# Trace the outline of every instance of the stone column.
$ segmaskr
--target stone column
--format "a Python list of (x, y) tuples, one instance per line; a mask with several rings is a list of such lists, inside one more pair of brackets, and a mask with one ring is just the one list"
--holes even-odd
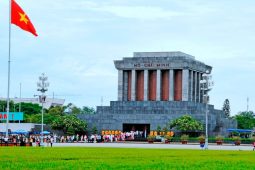
[(123, 71), (123, 101), (128, 101), (128, 72), (127, 71)]
[(195, 73), (194, 77), (195, 75), (194, 79), (195, 82), (194, 87), (194, 101), (197, 102), (197, 96), (198, 98), (197, 93), (198, 83), (197, 79), (198, 80), (197, 78), (198, 72), (195, 72)]
[(118, 101), (123, 101), (123, 88), (124, 84), (123, 79), (123, 70), (118, 70)]
[(132, 70), (131, 70), (127, 72), (128, 77), (127, 80), (127, 101), (131, 101), (131, 88), (132, 84), (131, 86), (132, 78)]
[(148, 101), (148, 70), (144, 70), (144, 101)]
[(202, 103), (201, 98), (201, 82), (200, 84), (201, 77), (201, 73), (198, 72), (198, 102)]
[(131, 101), (135, 101), (136, 99), (136, 70), (132, 70), (132, 71), (131, 75), (132, 73), (131, 80)]
[(183, 73), (182, 74), (182, 101), (188, 101), (189, 84), (189, 70), (187, 69), (182, 70)]
[(169, 88), (170, 90), (169, 85), (169, 70), (161, 70), (161, 101), (169, 101)]
[(189, 96), (189, 101), (193, 101), (193, 82), (194, 84), (193, 79), (193, 72), (191, 69), (190, 74), (190, 80), (189, 84), (190, 82)]
[(137, 70), (136, 73), (136, 101), (144, 101), (144, 71), (142, 70)]
[(156, 91), (156, 101), (160, 101), (161, 99), (161, 70), (157, 70), (157, 76)]
[(169, 97), (169, 101), (174, 101), (174, 71), (173, 70), (169, 70), (169, 89), (170, 87), (169, 94), (170, 92)]

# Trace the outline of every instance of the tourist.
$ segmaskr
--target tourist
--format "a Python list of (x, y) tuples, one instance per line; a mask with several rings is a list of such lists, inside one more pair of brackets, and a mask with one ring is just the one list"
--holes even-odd
[(79, 142), (79, 134), (77, 134), (76, 137), (76, 142)]
[(93, 143), (94, 139), (94, 135), (92, 134), (89, 139), (89, 142)]
[(60, 143), (63, 143), (63, 136), (61, 136), (60, 139)]
[(48, 148), (50, 141), (50, 140), (48, 136), (47, 136), (46, 140), (47, 146)]
[(6, 135), (4, 138), (5, 146), (8, 146), (8, 137)]
[(98, 142), (97, 141), (97, 135), (95, 133), (94, 138), (94, 143)]
[(203, 149), (204, 149), (205, 143), (200, 143), (200, 148)]
[(24, 140), (23, 135), (21, 135), (20, 140), (20, 146), (25, 146), (25, 144)]
[(84, 142), (87, 143), (88, 142), (88, 138), (86, 134), (84, 137)]
[(14, 146), (17, 146), (17, 140), (15, 136), (13, 136), (13, 140)]
[(33, 141), (33, 137), (30, 137), (30, 141), (29, 139), (30, 143), (30, 146), (32, 146)]
[(40, 147), (40, 139), (38, 137), (36, 141), (36, 146)]
[(57, 140), (57, 135), (55, 133), (54, 137), (54, 141), (56, 144)]
[(51, 147), (52, 147), (54, 140), (53, 136), (51, 136), (50, 141), (50, 143)]
[(113, 141), (113, 135), (111, 133), (110, 138), (111, 144)]

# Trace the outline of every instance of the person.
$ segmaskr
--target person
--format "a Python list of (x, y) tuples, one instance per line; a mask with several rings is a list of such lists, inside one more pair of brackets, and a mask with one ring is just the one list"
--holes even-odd
[(14, 135), (13, 140), (14, 146), (17, 146), (17, 140), (15, 136)]
[(50, 142), (50, 138), (48, 136), (46, 139), (47, 147), (48, 147)]
[(253, 152), (255, 149), (255, 140), (253, 143)]
[(29, 141), (29, 145), (32, 146), (33, 144), (32, 145), (33, 141), (33, 137), (30, 136)]
[(87, 143), (88, 142), (88, 138), (86, 134), (84, 137), (84, 142)]
[(38, 138), (36, 142), (38, 147), (40, 147), (40, 139)]
[(204, 149), (205, 143), (200, 143), (200, 148), (203, 149)]
[(23, 140), (23, 135), (21, 135), (20, 140), (20, 146), (25, 146), (24, 139)]
[(50, 141), (50, 143), (51, 147), (52, 147), (54, 140), (53, 136), (51, 136)]
[(6, 135), (4, 138), (5, 146), (8, 146), (8, 137)]

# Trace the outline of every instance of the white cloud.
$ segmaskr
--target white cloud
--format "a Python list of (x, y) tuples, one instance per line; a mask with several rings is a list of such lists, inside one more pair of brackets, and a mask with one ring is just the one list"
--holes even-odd
[[(185, 1), (175, 0), (111, 0), (107, 1), (95, 0), (77, 0), (73, 1), (63, 0), (16, 0), (28, 14), (37, 29), (39, 35), (37, 39), (13, 25), (12, 30), (11, 95), (19, 94), (18, 87), (19, 81), (23, 83), (24, 96), (32, 96), (36, 91), (36, 82), (39, 75), (44, 72), (48, 75), (51, 84), (49, 88), (50, 92), (79, 94), (83, 97), (67, 97), (67, 100), (72, 101), (80, 106), (89, 104), (93, 106), (100, 105), (100, 98), (104, 95), (106, 105), (111, 100), (117, 100), (117, 72), (113, 64), (114, 59), (120, 60), (124, 56), (132, 56), (133, 51), (181, 51), (193, 55), (199, 60), (213, 67), (213, 76), (215, 80), (215, 86), (212, 92), (212, 102), (217, 108), (221, 108), (225, 98), (229, 98), (233, 107), (232, 114), (245, 108), (246, 95), (250, 97), (250, 108), (254, 110), (255, 93), (253, 85), (255, 81), (252, 77), (255, 73), (254, 44), (255, 37), (254, 32), (255, 22), (254, 1), (241, 2), (224, 0), (218, 1), (190, 0)], [(0, 40), (1, 44), (0, 49), (0, 95), (6, 95), (8, 43), (8, 2), (4, 0), (0, 8)]]

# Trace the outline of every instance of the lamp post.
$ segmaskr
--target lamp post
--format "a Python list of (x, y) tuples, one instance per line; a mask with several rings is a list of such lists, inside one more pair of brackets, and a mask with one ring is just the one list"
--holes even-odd
[(42, 111), (41, 109), (42, 114), (41, 127), (41, 144), (43, 144), (43, 117), (44, 119), (43, 114), (44, 114), (43, 105), (45, 103), (46, 97), (44, 94), (48, 89), (47, 88), (49, 85), (48, 81), (47, 83), (48, 77), (47, 78), (43, 72), (41, 76), (39, 76), (39, 82), (37, 84), (38, 89), (36, 90), (41, 92), (41, 95), (39, 95), (39, 101), (42, 105)]
[(205, 111), (205, 123), (206, 127), (205, 138), (205, 149), (208, 149), (208, 114), (209, 110), (208, 109), (209, 97), (208, 93), (212, 88), (213, 85), (212, 76), (211, 76), (209, 71), (207, 70), (206, 72), (202, 74), (202, 81), (201, 79), (200, 83), (202, 86), (201, 90), (203, 91), (203, 100), (206, 106)]

